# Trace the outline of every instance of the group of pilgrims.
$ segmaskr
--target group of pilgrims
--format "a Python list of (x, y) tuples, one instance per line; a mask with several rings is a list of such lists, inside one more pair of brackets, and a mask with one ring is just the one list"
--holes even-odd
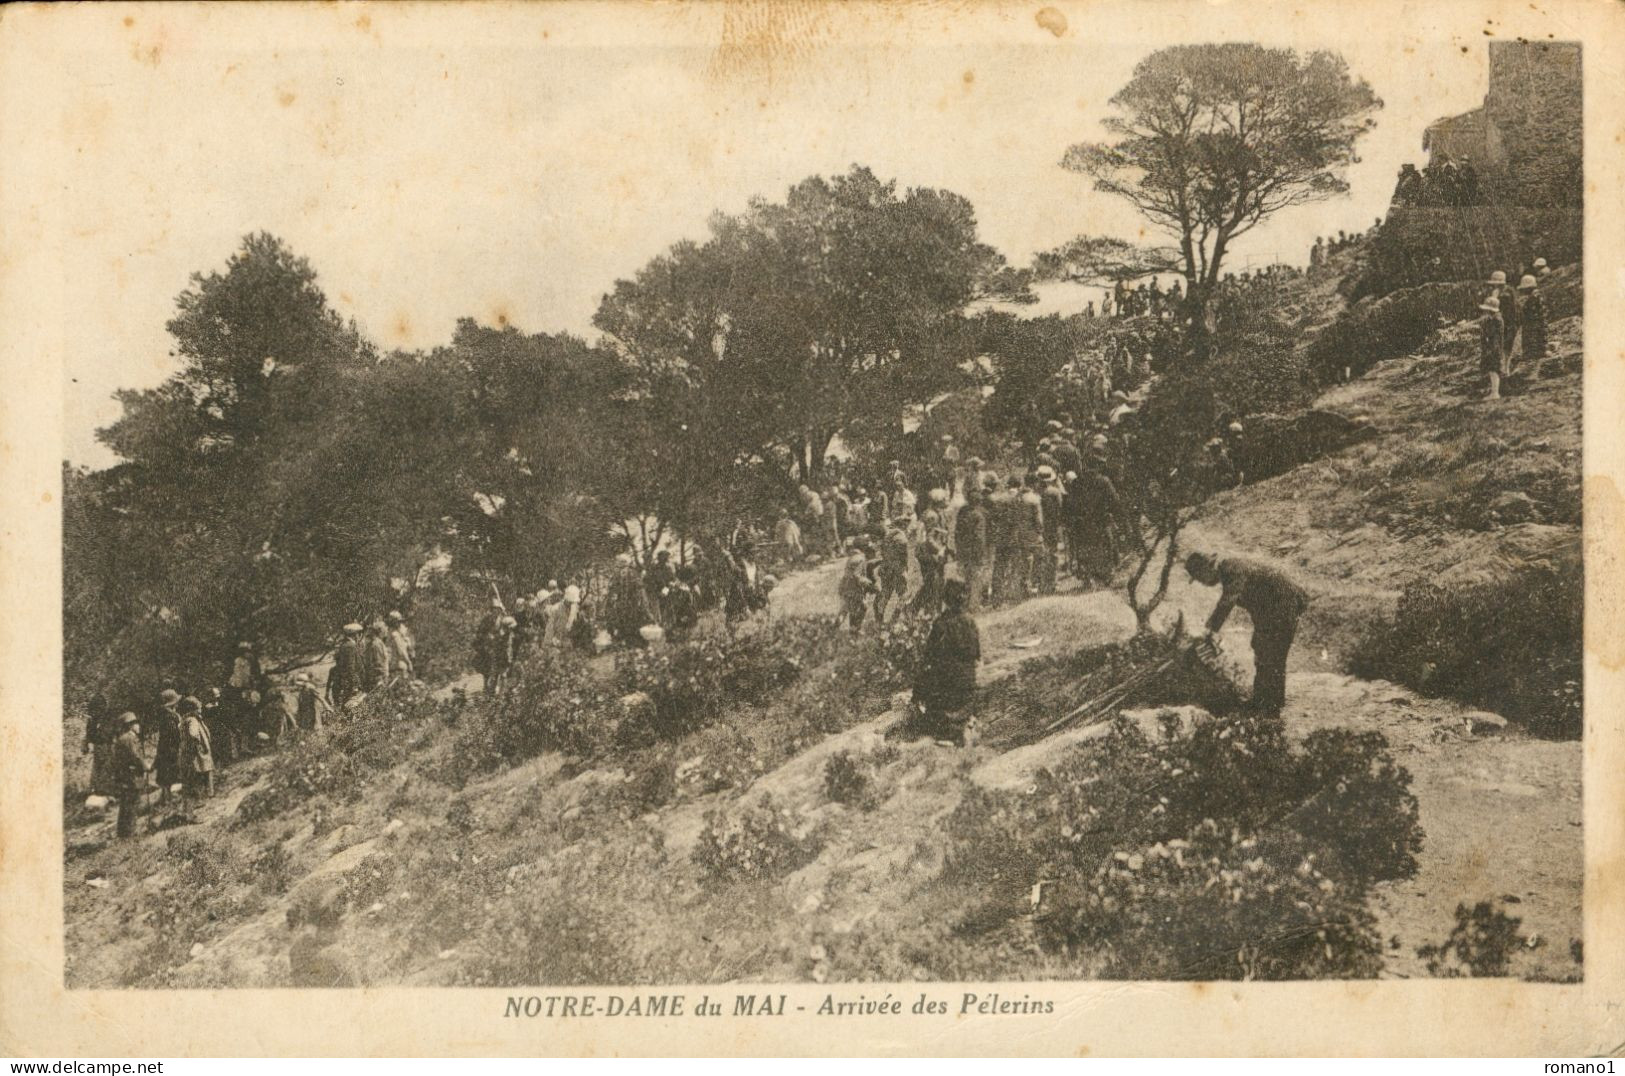
[(134, 837), (137, 818), (146, 799), (156, 794), (159, 809), (175, 808), (170, 817), (181, 823), (193, 821), (200, 803), (214, 795), (216, 771), (276, 748), (299, 733), (319, 731), (358, 699), (399, 679), (416, 679), (416, 642), (409, 625), (397, 610), (364, 626), (358, 622), (345, 625), (330, 670), (321, 685), (308, 670), (281, 681), (264, 669), (254, 643), (240, 640), (215, 682), (186, 683), (175, 677), (165, 678), (154, 696), (118, 713), (104, 692), (89, 700), (82, 750), (92, 756), (91, 798), (117, 801), (116, 833), (121, 838)]
[(1485, 283), (1487, 292), (1479, 304), (1480, 352), (1480, 370), (1487, 380), (1486, 399), (1500, 399), (1503, 378), (1510, 377), (1520, 366), (1525, 376), (1534, 376), (1547, 351), (1547, 327), (1545, 305), (1540, 289), (1541, 281), (1551, 273), (1545, 258), (1536, 258), (1528, 271), (1520, 274), (1516, 288), (1511, 287), (1507, 271), (1495, 270)]

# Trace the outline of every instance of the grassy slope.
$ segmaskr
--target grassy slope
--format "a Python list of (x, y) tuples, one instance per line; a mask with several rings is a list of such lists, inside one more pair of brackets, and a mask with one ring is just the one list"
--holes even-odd
[[(734, 738), (704, 732), (678, 746), (680, 789), (670, 804), (645, 812), (625, 792), (630, 774), (597, 770), (572, 775), (548, 756), (455, 789), (437, 780), (453, 735), (438, 718), (402, 725), (411, 759), (369, 783), (353, 803), (310, 802), (277, 819), (233, 829), (229, 815), (275, 759), (236, 769), (201, 827), (114, 845), (109, 821), (69, 808), (66, 873), (68, 978), (71, 985), (277, 985), (288, 981), (289, 901), (322, 886), (346, 885), (353, 906), (339, 937), (365, 980), (374, 983), (689, 981), (942, 977), (1088, 977), (1090, 967), (1040, 955), (1009, 927), (973, 940), (950, 935), (946, 924), (986, 898), (976, 877), (947, 864), (943, 821), (972, 786), (1019, 787), (1065, 749), (1063, 737), (1007, 753), (882, 743), (886, 712), (782, 759), (758, 746), (773, 741), (773, 713), (738, 714)], [(1473, 734), (1461, 707), (1339, 671), (1350, 631), (1391, 602), (1408, 577), (1498, 556), (1528, 556), (1579, 537), (1573, 523), (1470, 531), (1448, 514), (1452, 495), (1490, 482), (1546, 490), (1578, 478), (1578, 378), (1557, 378), (1497, 407), (1473, 402), (1470, 346), (1448, 332), (1439, 354), (1398, 360), (1325, 395), (1320, 405), (1373, 417), (1381, 437), (1270, 481), (1227, 493), (1208, 504), (1190, 542), (1279, 559), (1304, 580), (1318, 599), (1294, 656), (1287, 721), (1294, 735), (1333, 725), (1384, 731), (1414, 775), (1428, 837), (1417, 878), (1383, 887), (1377, 900), (1394, 974), (1420, 974), (1414, 947), (1447, 934), (1455, 902), (1508, 897), (1543, 944), (1519, 956), (1515, 973), (1553, 977), (1577, 975), (1568, 942), (1580, 934), (1579, 744)], [(1021, 659), (1126, 636), (1133, 620), (1115, 594), (1065, 594), (984, 615), (985, 680), (1008, 674)], [(819, 849), (810, 861), (771, 881), (716, 882), (692, 857), (710, 811), (736, 816), (766, 796), (791, 813), (791, 829)], [(860, 760), (874, 787), (869, 809), (830, 803), (823, 790), (824, 764), (840, 750)], [(828, 565), (789, 579), (775, 601), (786, 612), (833, 612), (835, 575)], [(753, 762), (764, 771), (740, 787), (705, 793), (696, 775)], [(1204, 616), (1215, 594), (1179, 582), (1164, 612)], [(1224, 642), (1245, 677), (1247, 625), (1239, 615)], [(1324, 279), (1305, 300), (1309, 318), (1322, 321), (1333, 300)], [(1555, 328), (1558, 349), (1577, 346), (1577, 323)], [(1009, 645), (1042, 635), (1036, 650)]]

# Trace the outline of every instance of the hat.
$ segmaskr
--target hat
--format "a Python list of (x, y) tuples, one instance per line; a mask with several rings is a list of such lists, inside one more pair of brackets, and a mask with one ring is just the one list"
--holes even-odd
[(188, 696), (180, 701), (178, 708), (178, 712), (188, 715), (198, 714), (200, 711), (200, 702), (194, 697)]
[(572, 584), (564, 588), (563, 596), (566, 603), (575, 604), (581, 602), (581, 591), (579, 586)]
[(513, 627), (517, 626), (517, 622), (515, 618), (510, 616), (504, 616), (500, 622), (503, 627)]
[(1479, 308), (1481, 311), (1500, 313), (1499, 299), (1495, 296), (1490, 296), (1480, 304)]
[(392, 610), (387, 614), (387, 619), (393, 622), (401, 622), (404, 618), (400, 612)]
[(1518, 290), (1531, 289), (1537, 287), (1537, 280), (1532, 274), (1526, 274), (1521, 277), (1518, 286)]
[(948, 503), (948, 495), (947, 490), (940, 489), (933, 489), (929, 491), (929, 498), (932, 503), (937, 504), (944, 504)]
[(342, 630), (346, 634), (358, 634), (363, 630), (361, 624), (354, 622), (344, 625)]
[(1051, 419), (1046, 422), (1046, 428), (1057, 430), (1061, 429), (1063, 424), (1059, 420)]
[(1036, 474), (1039, 479), (1045, 481), (1052, 481), (1056, 477), (1056, 473), (1054, 469), (1048, 465), (1043, 465), (1037, 468)]
[(127, 725), (137, 723), (139, 719), (135, 713), (126, 711), (119, 718), (120, 724)]
[(172, 689), (165, 689), (160, 696), (161, 703), (166, 707), (175, 706), (181, 699), (179, 693)]
[(1233, 421), (1228, 425), (1227, 430), (1233, 433), (1240, 433), (1244, 432), (1244, 428), (1239, 421)]
[(247, 641), (239, 641), (237, 644), (237, 648), (241, 650), (252, 650), (252, 644)]
[(1498, 285), (1504, 285), (1507, 281), (1507, 277), (1505, 272), (1500, 270), (1495, 270), (1490, 277), (1487, 283)]
[(973, 467), (980, 467), (983, 462), (979, 457), (972, 456), (966, 462), (967, 466)]
[(295, 675), (295, 683), (310, 683), (312, 679), (309, 673), (301, 672)]
[(1547, 267), (1547, 261), (1542, 257), (1538, 257), (1533, 261), (1533, 266), (1538, 269)]

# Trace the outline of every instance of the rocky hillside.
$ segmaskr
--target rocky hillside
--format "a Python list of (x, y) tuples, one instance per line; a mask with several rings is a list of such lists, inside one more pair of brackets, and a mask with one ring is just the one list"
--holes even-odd
[[(1371, 633), (1397, 618), (1415, 584), (1501, 580), (1578, 555), (1580, 319), (1554, 324), (1552, 360), (1499, 404), (1479, 400), (1470, 323), (1447, 324), (1416, 349), (1322, 395), (1316, 407), (1371, 420), (1372, 438), (1209, 500), (1182, 545), (1273, 560), (1293, 572), (1315, 597), (1292, 657), (1283, 739), (1167, 699), (1124, 699), (1118, 720), (1070, 728), (1016, 748), (994, 739), (964, 750), (888, 737), (906, 699), (889, 641), (842, 639), (806, 620), (835, 613), (835, 566), (810, 569), (784, 582), (760, 654), (771, 675), (748, 690), (735, 685), (702, 726), (622, 750), (509, 752), (516, 715), (462, 695), (478, 678), (370, 700), (354, 724), (231, 770), (199, 822), (115, 843), (110, 820), (69, 801), (65, 871), (69, 984), (76, 986), (274, 986), (322, 976), (386, 985), (1237, 975), (1236, 953), (1202, 949), (1227, 932), (1278, 931), (1302, 909), (1323, 931), (1243, 956), (1240, 973), (1407, 976), (1450, 971), (1418, 950), (1446, 941), (1460, 903), (1488, 902), (1521, 922), (1511, 973), (1554, 980), (1580, 977), (1580, 742), (1539, 736), (1419, 670), (1373, 670)], [(1061, 593), (982, 614), (984, 725), (1064, 714), (1092, 669), (1121, 658), (1135, 622), (1119, 591), (1086, 592), (1064, 579)], [(1219, 804), (1212, 798), (1271, 774), (1285, 786), (1334, 758), (1355, 758), (1336, 790), (1282, 791), (1265, 819), (1252, 803)], [(1178, 573), (1158, 623), (1204, 617), (1217, 595)], [(548, 703), (558, 725), (619, 683), (601, 667)], [(1323, 325), (1342, 307), (1331, 276), (1306, 282), (1297, 318)], [(1392, 795), (1392, 819), (1352, 813), (1403, 787), (1394, 768), (1406, 770), (1422, 840), (1407, 844), (1404, 796)], [(1250, 675), (1246, 617), (1236, 616), (1221, 640), (1224, 661), (1240, 683)], [(1196, 936), (1159, 932), (1160, 915), (1123, 920), (1123, 908), (1163, 908), (1203, 925)], [(1349, 839), (1392, 832), (1392, 843), (1353, 854)], [(1330, 821), (1316, 836), (1300, 819), (1319, 811)], [(1095, 822), (1060, 824), (1058, 809)], [(1109, 920), (1117, 941), (1089, 933)]]

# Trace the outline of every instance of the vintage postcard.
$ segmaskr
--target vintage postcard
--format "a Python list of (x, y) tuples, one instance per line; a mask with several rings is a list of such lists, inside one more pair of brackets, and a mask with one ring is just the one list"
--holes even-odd
[(0, 665), (0, 1050), (15, 1056), (830, 1054), (1612, 1055), (1625, 1040), (1621, 547), (1620, 181), (1625, 12), (1609, 3), (589, 2), (20, 6), (0, 10), (0, 304), (4, 354)]

